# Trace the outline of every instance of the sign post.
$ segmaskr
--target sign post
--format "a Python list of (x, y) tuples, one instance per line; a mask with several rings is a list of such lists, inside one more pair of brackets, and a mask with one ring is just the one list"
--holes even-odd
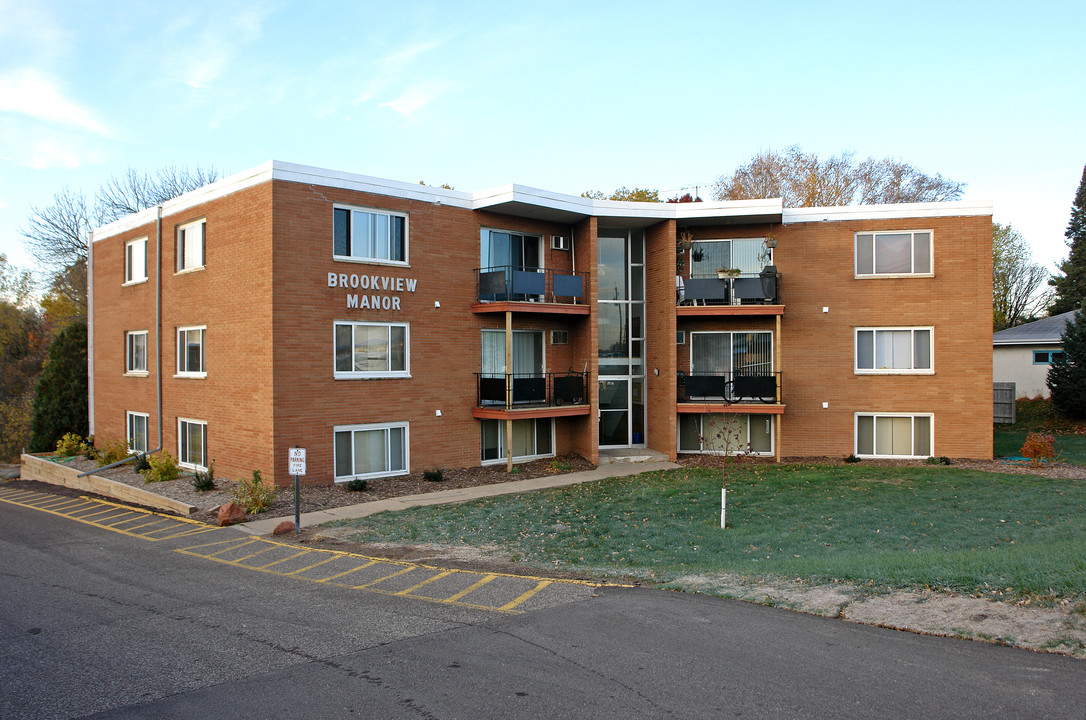
[(297, 535), (300, 529), (300, 488), (299, 477), (305, 475), (306, 471), (306, 450), (296, 446), (288, 450), (288, 458), (289, 474), (294, 476), (295, 523), (295, 534)]

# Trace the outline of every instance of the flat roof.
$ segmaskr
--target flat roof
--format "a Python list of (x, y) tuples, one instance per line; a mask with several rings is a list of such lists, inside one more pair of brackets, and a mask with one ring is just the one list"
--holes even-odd
[[(571, 224), (589, 217), (597, 217), (605, 224), (611, 220), (626, 226), (643, 227), (667, 220), (675, 220), (685, 226), (772, 223), (789, 223), (920, 217), (939, 217), (993, 214), (991, 203), (945, 202), (785, 209), (781, 198), (687, 203), (663, 203), (597, 200), (513, 184), (476, 192), (466, 192), (273, 160), (233, 175), (163, 203), (162, 212), (164, 217), (253, 186), (274, 180), (312, 184), (521, 217)], [(153, 222), (157, 216), (157, 208), (150, 208), (92, 230), (92, 243)]]

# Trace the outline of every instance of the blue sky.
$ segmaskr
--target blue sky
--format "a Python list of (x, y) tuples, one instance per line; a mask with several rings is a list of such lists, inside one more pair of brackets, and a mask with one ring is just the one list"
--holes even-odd
[(467, 192), (513, 182), (571, 194), (626, 185), (668, 190), (710, 183), (760, 151), (797, 145), (824, 155), (853, 150), (859, 158), (890, 156), (968, 184), (964, 200), (994, 202), (996, 221), (1013, 223), (1034, 247), (1035, 259), (1049, 267), (1067, 254), (1063, 234), (1086, 158), (1086, 3), (661, 2), (305, 2), (0, 0), (0, 251), (18, 266), (34, 268), (19, 234), (33, 205), (50, 205), (54, 193), (66, 186), (91, 193), (112, 174), (167, 165), (212, 166), (228, 174), (274, 159), (402, 180), (447, 183)]

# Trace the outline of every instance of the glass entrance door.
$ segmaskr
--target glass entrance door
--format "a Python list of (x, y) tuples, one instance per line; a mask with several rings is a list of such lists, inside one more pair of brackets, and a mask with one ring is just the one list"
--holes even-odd
[(599, 395), (599, 446), (603, 448), (641, 446), (645, 445), (644, 375), (644, 231), (601, 230), (598, 242), (598, 310), (597, 314)]

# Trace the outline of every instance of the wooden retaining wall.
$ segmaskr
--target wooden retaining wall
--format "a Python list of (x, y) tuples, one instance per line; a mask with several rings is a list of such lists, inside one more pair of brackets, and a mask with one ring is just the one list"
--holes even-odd
[(21, 479), (38, 481), (93, 493), (125, 502), (182, 515), (190, 515), (196, 512), (199, 508), (133, 486), (93, 474), (82, 477), (77, 477), (80, 471), (33, 455), (23, 454), (21, 458)]

